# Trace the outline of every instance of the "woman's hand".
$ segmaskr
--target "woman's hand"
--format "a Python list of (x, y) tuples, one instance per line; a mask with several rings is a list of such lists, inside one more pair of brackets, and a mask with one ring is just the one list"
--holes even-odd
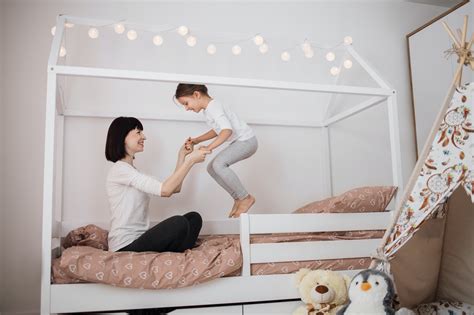
[(211, 151), (202, 149), (198, 149), (194, 150), (188, 155), (186, 157), (187, 160), (193, 163), (200, 163), (204, 161), (206, 155), (211, 153)]
[(188, 148), (186, 144), (183, 144), (180, 149), (179, 151), (179, 155), (182, 157), (184, 157), (193, 151), (193, 149), (192, 148)]
[(212, 153), (212, 148), (211, 150), (210, 146), (199, 146), (198, 150), (199, 149), (200, 150), (209, 151), (209, 154)]

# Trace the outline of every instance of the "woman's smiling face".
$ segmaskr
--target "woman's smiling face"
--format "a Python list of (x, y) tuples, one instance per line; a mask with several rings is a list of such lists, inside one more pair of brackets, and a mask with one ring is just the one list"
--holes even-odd
[(133, 157), (137, 152), (143, 152), (144, 150), (144, 142), (146, 139), (146, 137), (143, 131), (137, 128), (135, 128), (128, 133), (125, 139), (125, 149), (128, 154)]

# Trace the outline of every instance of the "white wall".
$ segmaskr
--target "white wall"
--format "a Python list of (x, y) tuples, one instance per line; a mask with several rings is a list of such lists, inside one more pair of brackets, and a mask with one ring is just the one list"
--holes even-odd
[[(474, 33), (473, 9), (474, 5), (470, 2), (410, 37), (410, 45), (412, 68), (412, 73), (415, 107), (416, 129), (418, 152), (421, 153), (425, 144), (442, 103), (445, 98), (457, 68), (457, 56), (453, 55), (446, 59), (444, 52), (451, 47), (452, 41), (448, 34), (443, 27), (442, 22), (446, 22), (454, 32), (457, 29), (462, 29), (464, 15), (469, 15), (468, 25), (467, 42), (470, 38), (470, 34)], [(472, 71), (464, 66), (462, 79), (464, 83), (472, 81)]]
[[(405, 41), (405, 34), (441, 12), (442, 8), (402, 2), (380, 3), (365, 1), (358, 3), (331, 2), (265, 3), (195, 3), (147, 2), (138, 4), (134, 2), (72, 1), (59, 2), (6, 1), (4, 14), (5, 56), (5, 101), (4, 130), (14, 130), (14, 136), (5, 137), (4, 146), (9, 152), (4, 158), (4, 177), (10, 184), (4, 188), (6, 217), (1, 227), (6, 237), (2, 254), (4, 269), (4, 305), (5, 312), (36, 312), (39, 306), (41, 218), (45, 88), (46, 84), (46, 65), (51, 39), (50, 30), (58, 13), (115, 19), (125, 17), (132, 21), (152, 24), (156, 21), (172, 24), (186, 24), (200, 29), (250, 33), (257, 30), (282, 39), (316, 38), (322, 42), (333, 42), (350, 33), (360, 54), (370, 61), (399, 93), (399, 109), (403, 157), (403, 173), (407, 179), (414, 162), (414, 148)], [(255, 127), (261, 143), (259, 154), (237, 168), (250, 187), (259, 192), (255, 212), (287, 211), (305, 202), (321, 197), (321, 184), (317, 174), (318, 160), (315, 150), (300, 150), (308, 143), (314, 143), (316, 136), (295, 128)], [(95, 119), (86, 122), (81, 119), (69, 119), (65, 138), (86, 146), (88, 154), (79, 155), (83, 160), (75, 162), (72, 147), (67, 145), (65, 153), (69, 164), (65, 166), (65, 203), (74, 204), (74, 191), (85, 192), (82, 199), (83, 213), (78, 211), (70, 213), (71, 218), (88, 217), (97, 205), (103, 205), (95, 217), (106, 218), (106, 205), (103, 196), (103, 180), (107, 165), (103, 160), (103, 144), (109, 120)], [(178, 125), (168, 122), (145, 121), (145, 127), (149, 137), (147, 150), (137, 161), (139, 166), (162, 177), (172, 168), (174, 151), (178, 148), (177, 140), (204, 129), (200, 123)], [(194, 205), (205, 210), (213, 204), (208, 196), (216, 191), (218, 208), (212, 208), (212, 213), (203, 213), (206, 218), (222, 218), (227, 211), (224, 207), (230, 205), (230, 200), (208, 177), (202, 165), (193, 171), (184, 187), (187, 195), (168, 200), (153, 200), (152, 207), (166, 209), (155, 217), (169, 216), (173, 209), (186, 209)], [(357, 162), (361, 151), (372, 150), (374, 162), (380, 162), (375, 170), (365, 166), (348, 179), (353, 184), (376, 183), (380, 180), (386, 181), (388, 145), (382, 143), (382, 150), (372, 149), (369, 142), (361, 142), (361, 148), (340, 148), (335, 157), (338, 168), (336, 176), (340, 179), (344, 170), (353, 171), (354, 160), (342, 165), (343, 156), (354, 156)], [(374, 137), (376, 143), (381, 142), (386, 133), (376, 134), (377, 127), (368, 128), (367, 120), (383, 126), (386, 121), (385, 112), (376, 110), (363, 116), (361, 121), (339, 126), (332, 134), (335, 142), (358, 138), (362, 135)], [(285, 187), (293, 186), (289, 193), (273, 198), (276, 194), (266, 186), (273, 187), (280, 183)], [(298, 78), (296, 70), (276, 70), (264, 74), (286, 75)], [(236, 71), (241, 68), (222, 63), (215, 71)], [(310, 77), (302, 65), (294, 64), (303, 76)], [(299, 107), (287, 106), (290, 116)], [(336, 190), (343, 190), (347, 184), (341, 182)], [(97, 190), (94, 195), (87, 183)], [(273, 172), (275, 165), (280, 166), (278, 172)], [(19, 274), (24, 281), (16, 280)], [(284, 26), (280, 21), (288, 21)]]

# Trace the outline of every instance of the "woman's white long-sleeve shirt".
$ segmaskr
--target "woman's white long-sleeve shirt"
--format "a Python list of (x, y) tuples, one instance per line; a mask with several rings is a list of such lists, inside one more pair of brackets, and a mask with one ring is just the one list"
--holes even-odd
[(150, 197), (149, 194), (161, 196), (162, 183), (156, 179), (150, 176), (141, 173), (131, 165), (122, 161), (116, 161), (109, 171), (106, 182), (106, 189), (109, 201), (111, 212), (111, 227), (108, 235), (109, 251), (116, 251), (130, 244), (149, 229), (149, 221), (148, 210)]

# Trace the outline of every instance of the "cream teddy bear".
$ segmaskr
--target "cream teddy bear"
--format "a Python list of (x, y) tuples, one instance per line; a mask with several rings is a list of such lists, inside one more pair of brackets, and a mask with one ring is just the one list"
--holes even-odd
[(306, 303), (306, 306), (301, 306), (294, 311), (292, 315), (315, 315), (336, 314), (339, 309), (347, 302), (348, 296), (348, 289), (350, 282), (350, 278), (337, 272), (328, 270), (312, 270), (304, 268), (298, 271), (295, 275), (295, 278), (300, 295), (303, 302)]

